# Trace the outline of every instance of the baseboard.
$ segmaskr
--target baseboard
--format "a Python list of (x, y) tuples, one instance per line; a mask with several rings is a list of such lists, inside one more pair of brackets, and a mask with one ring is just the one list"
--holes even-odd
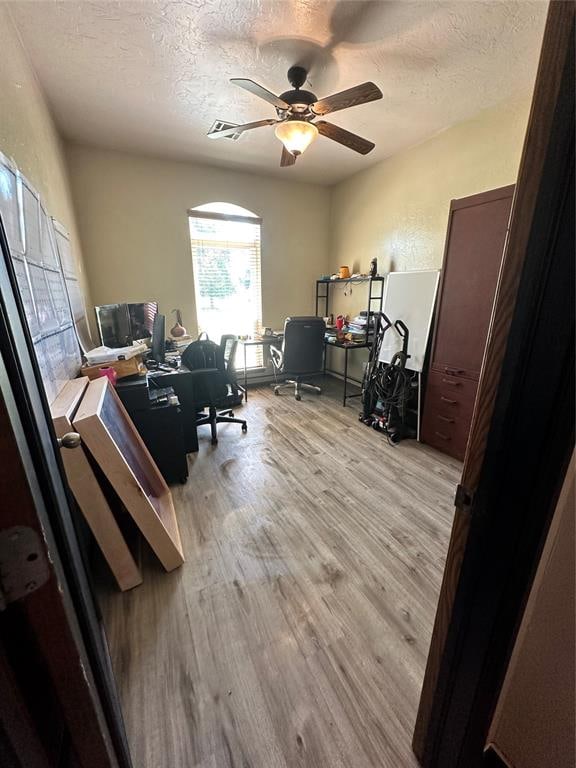
[[(261, 384), (276, 383), (276, 379), (272, 373), (260, 373), (253, 375), (248, 374), (248, 387)], [(326, 371), (325, 375), (336, 379), (340, 381), (344, 381), (344, 375), (335, 371)], [(362, 384), (360, 381), (348, 377), (348, 384), (361, 388)], [(242, 373), (238, 377), (238, 383), (243, 385), (244, 381)], [(279, 376), (278, 379), (278, 383), (282, 383), (283, 377)], [(322, 377), (323, 373), (320, 372), (316, 375)]]
[[(341, 381), (344, 381), (344, 375), (340, 373), (333, 370), (327, 370), (326, 373), (327, 376), (330, 376)], [(355, 379), (353, 379), (348, 376), (347, 383), (360, 388), (362, 387), (362, 382)]]

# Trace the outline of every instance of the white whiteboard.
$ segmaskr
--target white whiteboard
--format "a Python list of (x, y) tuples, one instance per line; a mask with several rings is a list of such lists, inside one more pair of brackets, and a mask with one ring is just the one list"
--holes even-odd
[(25, 252), (19, 215), (19, 209), (17, 187), (17, 169), (9, 159), (0, 152), (0, 211), (8, 239), (8, 243), (12, 253), (16, 253), (21, 255)]
[[(436, 270), (425, 271), (393, 272), (388, 275), (386, 282), (383, 305), (383, 311), (393, 324), (396, 320), (402, 320), (409, 330), (408, 359), (406, 367), (413, 371), (422, 372), (431, 324), (440, 272)], [(379, 358), (380, 362), (389, 362), (394, 354), (402, 349), (402, 338), (393, 326), (385, 332)]]
[(36, 356), (48, 401), (53, 401), (66, 381), (77, 376), (81, 363), (81, 356), (75, 329), (75, 322), (67, 293), (68, 279), (61, 267), (56, 246), (54, 226), (38, 194), (25, 176), (21, 174), (13, 163), (0, 153), (0, 216), (6, 229), (15, 274)]

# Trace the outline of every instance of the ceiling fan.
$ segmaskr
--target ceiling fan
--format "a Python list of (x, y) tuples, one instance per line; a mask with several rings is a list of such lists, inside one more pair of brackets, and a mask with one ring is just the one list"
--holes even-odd
[(337, 142), (361, 154), (367, 154), (374, 148), (375, 144), (334, 124), (316, 118), (333, 112), (380, 99), (383, 95), (379, 88), (372, 82), (364, 83), (319, 100), (314, 93), (301, 89), (307, 78), (307, 70), (300, 66), (292, 66), (288, 71), (288, 80), (294, 89), (277, 96), (250, 79), (234, 79), (230, 81), (271, 104), (276, 108), (277, 119), (266, 119), (239, 125), (217, 120), (207, 135), (211, 138), (239, 138), (242, 133), (259, 127), (275, 125), (275, 135), (282, 142), (283, 147), (280, 165), (284, 167), (294, 165), (297, 159), (320, 134)]

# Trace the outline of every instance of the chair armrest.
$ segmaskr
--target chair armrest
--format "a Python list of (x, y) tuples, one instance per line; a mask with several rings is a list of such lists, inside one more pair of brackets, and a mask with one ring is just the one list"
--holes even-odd
[(283, 357), (281, 350), (271, 344), (269, 348), (271, 358), (274, 366), (278, 369), (280, 369), (282, 365)]

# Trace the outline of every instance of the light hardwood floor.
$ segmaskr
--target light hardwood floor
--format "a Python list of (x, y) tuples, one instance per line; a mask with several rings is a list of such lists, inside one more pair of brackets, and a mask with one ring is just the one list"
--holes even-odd
[(400, 768), (417, 766), (410, 744), (451, 525), (453, 496), (462, 465), (412, 440), (391, 448), (382, 437), (357, 421), (358, 404), (340, 407), (338, 382), (329, 379), (321, 397), (306, 393), (299, 403), (286, 391), (278, 398), (266, 386), (250, 393), (248, 404), (237, 411), (250, 422), (245, 436), (236, 425), (220, 425), (218, 447), (210, 446), (208, 428), (201, 428), (200, 452), (190, 458), (191, 475), (186, 486), (172, 488), (186, 557), (184, 566), (170, 574), (164, 573), (149, 551), (143, 552), (143, 584), (125, 595), (110, 589), (103, 598), (103, 610), (135, 768)]

